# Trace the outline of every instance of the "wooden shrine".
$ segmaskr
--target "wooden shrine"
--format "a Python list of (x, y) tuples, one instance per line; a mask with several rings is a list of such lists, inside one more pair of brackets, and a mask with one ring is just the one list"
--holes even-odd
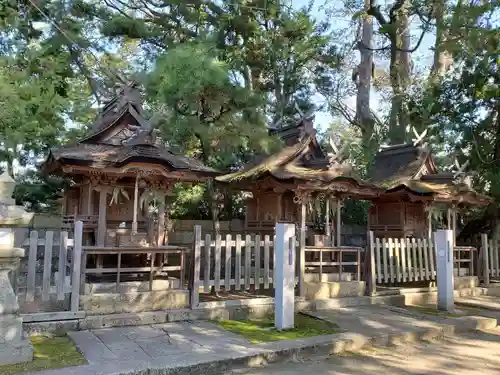
[(412, 144), (397, 145), (384, 148), (375, 155), (373, 163), (369, 171), (369, 177), (371, 182), (385, 189), (385, 193), (372, 200), (372, 205), (369, 211), (369, 230), (374, 232), (375, 237), (386, 238), (402, 238), (406, 237), (423, 238), (429, 238), (432, 232), (432, 210), (439, 209), (447, 212), (447, 227), (456, 231), (456, 212), (459, 207), (470, 205), (484, 205), (490, 203), (490, 198), (474, 191), (471, 187), (471, 176), (463, 171), (463, 167), (454, 172), (438, 172), (430, 147), (418, 144), (422, 137), (417, 135), (417, 140)]
[[(121, 88), (115, 97), (110, 100), (100, 112), (88, 135), (78, 142), (51, 150), (49, 155), (43, 166), (44, 173), (63, 176), (71, 180), (71, 187), (63, 192), (62, 203), (63, 227), (72, 228), (75, 221), (80, 220), (84, 222), (85, 244), (111, 247), (132, 245), (151, 246), (161, 246), (166, 243), (165, 216), (165, 198), (171, 194), (176, 182), (197, 183), (212, 178), (218, 173), (197, 160), (177, 154), (165, 147), (165, 143), (145, 116), (141, 103), (141, 98), (137, 83), (133, 82)], [(155, 203), (156, 221), (154, 220), (150, 208)]]
[[(281, 138), (284, 145), (280, 151), (272, 155), (259, 158), (239, 172), (217, 177), (216, 181), (229, 187), (251, 192), (251, 196), (247, 201), (247, 209), (245, 230), (252, 233), (271, 234), (277, 222), (298, 223), (302, 221), (309, 228), (311, 224), (311, 216), (307, 214), (307, 207), (313, 198), (319, 195), (325, 196), (326, 205), (335, 207), (337, 212), (337, 231), (339, 235), (341, 199), (352, 197), (363, 199), (372, 199), (380, 193), (378, 188), (357, 178), (351, 166), (343, 161), (340, 150), (335, 148), (333, 153), (327, 155), (319, 145), (313, 123), (314, 115), (302, 115), (298, 122), (276, 129), (272, 129), (270, 133)], [(330, 237), (330, 208), (326, 209), (326, 235)]]

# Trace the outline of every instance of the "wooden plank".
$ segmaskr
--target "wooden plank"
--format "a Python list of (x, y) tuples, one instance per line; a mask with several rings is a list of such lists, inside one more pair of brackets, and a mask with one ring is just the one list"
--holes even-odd
[[(120, 293), (120, 286), (121, 268), (121, 258), (122, 254), (120, 252), (117, 257), (117, 266), (116, 289), (116, 293)], [(153, 265), (153, 258), (152, 260), (152, 267)], [(150, 289), (152, 289), (152, 284), (151, 287)], [(155, 256), (154, 254), (153, 256)]]
[(432, 238), (428, 241), (429, 260), (429, 264), (431, 272), (431, 279), (434, 280), (436, 279), (436, 275), (435, 268), (436, 267), (435, 262), (436, 259), (435, 254), (435, 247)]
[(241, 235), (237, 233), (236, 237), (235, 248), (235, 278), (236, 282), (235, 287), (236, 291), (241, 289), (241, 268), (242, 264), (241, 260), (241, 248), (242, 244), (241, 239)]
[(403, 275), (402, 274), (402, 267), (401, 263), (402, 259), (401, 254), (401, 239), (395, 238), (394, 241), (396, 266), (396, 278), (397, 282), (402, 282)]
[(57, 300), (64, 300), (65, 296), (64, 290), (66, 273), (67, 248), (68, 247), (67, 243), (68, 233), (69, 232), (63, 231), (60, 234), (59, 254), (58, 273), (58, 279), (56, 280)]
[(494, 249), (493, 254), (495, 257), (495, 275), (497, 278), (500, 274), (500, 267), (498, 253), (498, 241), (495, 241), (495, 245)]
[(268, 289), (269, 288), (270, 274), (270, 237), (269, 235), (265, 235), (264, 240), (264, 289)]
[(382, 240), (382, 257), (384, 272), (384, 283), (388, 283), (390, 278), (389, 277), (388, 256), (388, 246), (387, 241), (384, 237)]
[(231, 286), (230, 282), (231, 278), (232, 255), (232, 239), (230, 234), (226, 234), (225, 249), (225, 282), (224, 286), (226, 291), (229, 291)]
[(155, 262), (156, 254), (151, 253), (150, 255), (151, 259), (150, 275), (149, 280), (149, 290), (152, 291), (155, 272)]
[(254, 277), (257, 283), (255, 285), (255, 290), (256, 290), (260, 289), (261, 267), (261, 239), (260, 235), (256, 235), (255, 238), (255, 258), (254, 265), (255, 275)]
[(419, 270), (420, 280), (426, 280), (424, 273), (424, 266), (423, 255), (424, 249), (422, 243), (422, 239), (419, 238), (417, 241), (417, 246), (419, 265)]
[[(370, 291), (370, 295), (374, 295), (376, 292), (376, 275), (375, 254), (375, 250), (374, 235), (373, 231), (369, 231), (368, 237), (370, 254), (369, 252), (370, 260), (370, 274), (371, 280)], [(360, 254), (359, 250), (357, 254)], [(360, 281), (359, 277), (357, 281)], [(359, 270), (359, 265), (358, 268)]]
[(75, 242), (73, 250), (72, 281), (71, 304), (71, 311), (75, 312), (79, 310), (80, 288), (81, 277), (82, 255), (83, 224), (80, 220), (75, 223), (75, 227), (74, 238)]
[(428, 245), (427, 240), (424, 238), (422, 241), (422, 246), (424, 259), (425, 275), (425, 279), (426, 281), (430, 281), (431, 279), (431, 274), (429, 264)]
[(246, 291), (250, 288), (251, 268), (251, 257), (252, 247), (251, 236), (247, 234), (245, 238), (245, 250), (244, 271), (244, 278), (245, 282), (244, 287)]
[(376, 263), (377, 269), (378, 283), (381, 284), (383, 275), (382, 273), (381, 258), (382, 257), (381, 250), (382, 246), (379, 238), (376, 238), (376, 247), (375, 245), (376, 253)]
[(395, 282), (397, 277), (396, 272), (396, 251), (394, 239), (390, 238), (388, 239), (389, 255), (389, 262), (390, 272), (391, 282)]
[(489, 264), (489, 254), (488, 241), (487, 234), (483, 233), (482, 232), (481, 237), (482, 249), (481, 249), (483, 265), (483, 281), (486, 287), (488, 287), (490, 283)]
[(414, 281), (418, 281), (419, 280), (418, 269), (418, 262), (417, 249), (417, 245), (414, 237), (411, 239), (412, 259), (413, 269)]
[(37, 259), (38, 236), (38, 232), (33, 230), (30, 233), (28, 267), (27, 284), (26, 301), (30, 302), (34, 301), (35, 291), (36, 273)]
[(408, 281), (410, 282), (415, 280), (414, 277), (414, 270), (413, 265), (412, 250), (411, 243), (409, 238), (404, 238), (405, 242), (406, 252), (408, 264)]
[(222, 250), (221, 245), (222, 240), (220, 234), (217, 234), (216, 237), (215, 241), (214, 254), (214, 281), (215, 291), (220, 291), (221, 277), (221, 254)]
[(407, 271), (407, 262), (405, 241), (404, 237), (399, 239), (400, 244), (400, 248), (401, 262), (402, 268), (401, 266), (402, 277), (401, 281), (405, 283), (408, 278)]
[(197, 224), (194, 228), (194, 238), (193, 259), (193, 263), (192, 284), (191, 297), (191, 308), (196, 308), (199, 304), (199, 298), (200, 280), (201, 246), (201, 226)]
[(206, 233), (205, 237), (204, 250), (204, 260), (205, 264), (204, 271), (204, 292), (209, 294), (210, 290), (210, 286), (209, 282), (211, 278), (210, 275), (211, 267), (211, 235)]
[(490, 271), (490, 275), (491, 277), (495, 277), (495, 270), (494, 259), (493, 254), (496, 249), (492, 240), (490, 240), (489, 243), (489, 247)]
[(42, 281), (42, 301), (49, 301), (50, 297), (49, 295), (50, 291), (52, 271), (52, 257), (53, 243), (53, 239), (54, 231), (47, 231), (46, 236), (44, 256), (44, 263)]

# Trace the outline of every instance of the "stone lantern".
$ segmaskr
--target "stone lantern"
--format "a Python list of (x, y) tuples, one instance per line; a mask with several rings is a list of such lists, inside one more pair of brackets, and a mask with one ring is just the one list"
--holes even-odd
[(16, 294), (11, 284), (9, 277), (9, 273), (18, 267), (21, 258), (24, 257), (24, 249), (18, 248), (14, 248), (14, 231), (13, 227), (19, 225), (20, 222), (31, 217), (22, 207), (15, 206), (15, 200), (11, 198), (15, 187), (15, 182), (6, 171), (0, 177), (0, 365), (7, 364), (12, 364), (30, 361), (33, 359), (33, 348), (28, 339), (24, 338), (23, 331), (22, 319), (18, 314), (19, 307)]

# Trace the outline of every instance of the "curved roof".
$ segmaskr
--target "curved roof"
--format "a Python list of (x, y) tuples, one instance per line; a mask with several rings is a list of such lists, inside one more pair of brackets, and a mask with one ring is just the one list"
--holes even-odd
[(129, 163), (138, 162), (161, 165), (175, 171), (192, 172), (199, 177), (210, 177), (221, 173), (205, 165), (197, 159), (175, 153), (166, 147), (156, 131), (147, 119), (143, 118), (137, 82), (133, 83), (122, 88), (115, 97), (110, 100), (101, 112), (98, 118), (94, 123), (90, 134), (76, 144), (59, 147), (51, 150), (47, 159), (42, 167), (48, 173), (52, 173), (60, 169), (63, 164), (81, 165), (97, 169), (104, 168), (121, 168)]

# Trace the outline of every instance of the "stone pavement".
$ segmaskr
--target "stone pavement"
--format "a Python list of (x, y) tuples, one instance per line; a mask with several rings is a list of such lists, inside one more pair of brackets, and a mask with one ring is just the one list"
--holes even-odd
[(84, 355), (90, 364), (109, 363), (109, 361), (121, 361), (133, 359), (139, 361), (148, 361), (160, 357), (169, 357), (173, 359), (187, 355), (194, 356), (202, 354), (213, 354), (239, 351), (243, 352), (252, 344), (240, 336), (224, 330), (209, 322), (197, 321), (192, 323), (184, 322), (170, 323), (146, 326), (101, 329), (90, 331), (71, 332), (69, 335)]
[(357, 306), (311, 312), (313, 316), (336, 323), (344, 333), (260, 344), (252, 344), (240, 336), (224, 330), (212, 323), (201, 321), (168, 323), (145, 326), (113, 328), (68, 333), (88, 361), (88, 365), (44, 372), (36, 375), (109, 375), (218, 374), (229, 368), (238, 368), (280, 360), (296, 356), (326, 355), (349, 350), (356, 350), (372, 343), (383, 345), (397, 341), (417, 340), (423, 337), (434, 337), (441, 336), (444, 330), (452, 333), (456, 330), (468, 331), (480, 328), (495, 328), (497, 321), (493, 319), (464, 317), (451, 319), (423, 314), (390, 306)]

